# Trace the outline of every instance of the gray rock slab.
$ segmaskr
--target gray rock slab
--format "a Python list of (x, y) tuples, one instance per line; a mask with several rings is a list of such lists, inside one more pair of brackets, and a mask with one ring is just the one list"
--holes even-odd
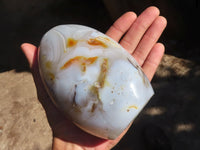
[(36, 91), (32, 76), (30, 73), (26, 72), (17, 73), (14, 70), (6, 72), (0, 74), (0, 133), (0, 150), (34, 150), (38, 149), (43, 150), (51, 149), (52, 133), (47, 121), (45, 113), (41, 105), (37, 99)]

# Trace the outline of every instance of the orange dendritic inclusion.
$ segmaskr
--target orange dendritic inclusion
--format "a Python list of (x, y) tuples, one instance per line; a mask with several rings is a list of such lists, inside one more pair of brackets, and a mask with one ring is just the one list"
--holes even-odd
[[(103, 48), (107, 48), (108, 46), (102, 41), (97, 38), (93, 38), (95, 39), (90, 39), (86, 42), (90, 45), (95, 46), (102, 46)], [(72, 38), (68, 38), (67, 41), (66, 47), (67, 46), (69, 48), (75, 46), (77, 43), (79, 41)], [(104, 40), (108, 41), (110, 39), (104, 38)]]
[(67, 47), (72, 47), (76, 45), (78, 41), (72, 38), (68, 38), (67, 43)]
[(92, 39), (90, 39), (88, 40), (88, 44), (94, 46), (103, 46), (101, 47), (107, 48), (107, 45), (100, 40), (99, 40), (96, 38)]
[(129, 109), (134, 108), (134, 109), (138, 109), (138, 107), (134, 105), (132, 105), (128, 107)]
[(138, 109), (138, 107), (134, 105), (132, 105), (127, 108), (127, 112), (131, 111), (129, 110), (133, 108), (135, 109)]
[(73, 58), (72, 58), (65, 63), (61, 68), (61, 69), (65, 69), (69, 67), (74, 64), (76, 64), (81, 65), (81, 69), (84, 73), (86, 70), (86, 66), (94, 63), (98, 57), (97, 56), (93, 57), (87, 57), (81, 56), (77, 56)]

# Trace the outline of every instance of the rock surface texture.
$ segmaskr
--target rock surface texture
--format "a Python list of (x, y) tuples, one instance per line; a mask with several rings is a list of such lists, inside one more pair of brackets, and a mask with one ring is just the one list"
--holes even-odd
[(0, 93), (1, 91), (0, 100), (0, 149), (3, 150), (38, 150), (36, 149), (46, 150), (51, 148), (52, 133), (47, 121), (45, 113), (41, 105), (37, 99), (36, 91), (34, 83), (31, 74), (26, 72), (17, 73), (14, 70), (6, 72), (0, 74)]

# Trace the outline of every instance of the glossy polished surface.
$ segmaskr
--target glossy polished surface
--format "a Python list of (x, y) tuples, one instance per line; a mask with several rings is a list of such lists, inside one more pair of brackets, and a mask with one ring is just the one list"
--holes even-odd
[(40, 72), (47, 90), (55, 105), (64, 112), (66, 116), (72, 120), (78, 127), (89, 133), (102, 138), (111, 139), (117, 138), (127, 127), (134, 119), (149, 100), (153, 94), (153, 90), (150, 83), (133, 57), (116, 42), (107, 36), (94, 29), (79, 25), (61, 25), (53, 28), (45, 34), (41, 41), (39, 55), (39, 60)]

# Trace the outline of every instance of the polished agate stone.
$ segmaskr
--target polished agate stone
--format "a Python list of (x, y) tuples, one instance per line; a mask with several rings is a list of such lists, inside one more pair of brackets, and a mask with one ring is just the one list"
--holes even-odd
[(39, 53), (39, 67), (41, 76), (46, 89), (53, 102), (65, 115), (69, 119), (80, 128), (86, 132), (98, 137), (106, 139), (115, 139), (132, 123), (135, 118), (152, 96), (154, 93), (151, 85), (149, 81), (138, 64), (133, 57), (116, 42), (112, 39), (104, 34), (92, 28), (80, 25), (59, 25), (48, 31), (43, 37), (40, 44)]

